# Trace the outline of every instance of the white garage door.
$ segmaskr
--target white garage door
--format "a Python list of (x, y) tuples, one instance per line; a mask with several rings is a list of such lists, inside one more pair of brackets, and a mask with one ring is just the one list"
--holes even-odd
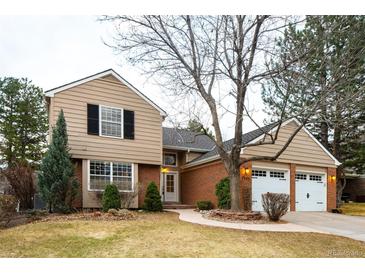
[(296, 211), (326, 211), (326, 200), (327, 193), (326, 178), (326, 174), (320, 174), (301, 172), (297, 171), (296, 174)]
[(290, 178), (288, 170), (274, 170), (258, 168), (252, 168), (252, 211), (263, 211), (262, 202), (262, 195), (268, 192), (277, 193), (283, 193), (290, 194)]

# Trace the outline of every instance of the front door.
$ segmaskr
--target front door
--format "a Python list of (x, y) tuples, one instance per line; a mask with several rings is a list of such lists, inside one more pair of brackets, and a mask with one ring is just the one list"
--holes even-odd
[(164, 176), (164, 181), (165, 191), (164, 189), (165, 197), (165, 201), (168, 202), (178, 202), (178, 198), (177, 191), (178, 191), (177, 186), (177, 173), (165, 173)]

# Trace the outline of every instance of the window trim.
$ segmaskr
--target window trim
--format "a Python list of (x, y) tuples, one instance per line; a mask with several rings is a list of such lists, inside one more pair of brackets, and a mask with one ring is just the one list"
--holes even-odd
[[(102, 192), (105, 190), (103, 189), (91, 189), (90, 186), (90, 161), (100, 161), (109, 162), (110, 164), (110, 184), (113, 184), (113, 161), (110, 161), (93, 159), (91, 160), (87, 160), (87, 185), (88, 191), (93, 192)], [(131, 164), (131, 175), (132, 189), (130, 190), (117, 190), (121, 193), (130, 193), (135, 191), (135, 183), (134, 178), (135, 180), (134, 167), (134, 163), (128, 163)], [(122, 163), (124, 162), (120, 162), (118, 163)]]
[[(112, 138), (119, 139), (124, 139), (124, 109), (122, 108), (110, 106), (103, 105), (99, 105), (99, 136)], [(119, 137), (115, 136), (103, 135), (102, 132), (102, 118), (101, 120), (102, 114), (102, 107), (116, 109), (121, 111), (121, 136)]]
[[(173, 167), (177, 167), (178, 165), (178, 157), (177, 152), (163, 152), (163, 166)], [(171, 154), (175, 155), (175, 165), (169, 165), (165, 164), (164, 158), (165, 156), (165, 154)]]

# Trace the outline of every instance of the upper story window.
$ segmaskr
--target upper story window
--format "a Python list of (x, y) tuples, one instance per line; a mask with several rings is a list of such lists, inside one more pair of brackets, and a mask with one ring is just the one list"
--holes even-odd
[(104, 136), (116, 137), (121, 138), (122, 136), (122, 110), (123, 109), (110, 107), (100, 106), (101, 117), (100, 122), (101, 135)]
[(128, 110), (116, 107), (104, 106), (101, 105), (87, 104), (87, 133), (90, 135), (94, 135), (111, 137), (115, 138), (128, 139), (132, 140), (135, 139), (135, 114), (133, 110)]
[(175, 153), (164, 153), (163, 156), (163, 164), (167, 166), (177, 166), (177, 154)]

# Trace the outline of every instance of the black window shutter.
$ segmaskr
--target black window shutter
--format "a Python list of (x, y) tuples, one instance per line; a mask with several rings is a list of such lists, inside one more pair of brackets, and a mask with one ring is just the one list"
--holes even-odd
[(127, 139), (134, 139), (134, 111), (126, 110), (124, 110), (124, 138)]
[(99, 135), (99, 105), (87, 104), (87, 133), (93, 135)]

